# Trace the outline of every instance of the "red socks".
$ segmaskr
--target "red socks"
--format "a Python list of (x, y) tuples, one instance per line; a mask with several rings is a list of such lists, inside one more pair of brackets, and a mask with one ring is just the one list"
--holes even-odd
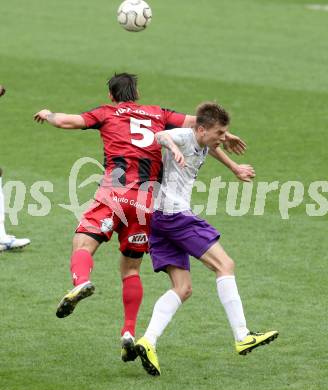
[(80, 249), (73, 252), (71, 259), (71, 264), (70, 268), (72, 276), (72, 280), (75, 287), (89, 280), (90, 274), (93, 268), (93, 259), (91, 255), (86, 249)]
[(125, 316), (124, 325), (121, 331), (121, 336), (127, 331), (129, 331), (133, 337), (135, 334), (135, 329), (138, 312), (142, 301), (143, 293), (143, 289), (141, 280), (139, 275), (131, 275), (124, 278), (123, 280), (122, 295), (124, 307), (124, 312)]
[[(128, 276), (123, 279), (122, 295), (124, 308), (124, 325), (121, 331), (122, 336), (128, 330), (133, 337), (135, 334), (135, 330), (137, 317), (140, 305), (141, 305), (143, 294), (143, 289), (141, 280), (138, 274)], [(91, 254), (86, 250), (80, 249), (73, 252), (71, 259), (71, 268), (70, 266), (74, 286), (77, 286), (89, 280), (93, 265), (93, 260)]]

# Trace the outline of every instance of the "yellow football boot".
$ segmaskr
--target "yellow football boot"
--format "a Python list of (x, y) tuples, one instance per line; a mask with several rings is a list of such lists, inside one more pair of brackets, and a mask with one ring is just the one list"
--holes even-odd
[(59, 318), (63, 318), (71, 314), (75, 308), (75, 307), (79, 301), (93, 294), (95, 289), (94, 285), (89, 281), (81, 284), (77, 286), (68, 292), (62, 299), (59, 304), (55, 315)]
[(279, 334), (278, 331), (268, 331), (270, 332), (263, 333), (253, 332), (249, 332), (247, 336), (242, 341), (238, 342), (235, 343), (236, 351), (241, 355), (246, 355), (246, 354), (251, 352), (253, 349), (258, 347), (262, 345), (268, 344), (278, 337)]
[(159, 376), (160, 374), (160, 370), (159, 363), (155, 347), (144, 337), (141, 337), (135, 345), (135, 349), (138, 355), (141, 358), (142, 364), (147, 373), (153, 376)]

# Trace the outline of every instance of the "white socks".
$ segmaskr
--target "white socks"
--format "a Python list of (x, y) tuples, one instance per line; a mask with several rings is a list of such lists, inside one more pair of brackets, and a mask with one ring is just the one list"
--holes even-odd
[(144, 337), (156, 348), (157, 339), (161, 336), (163, 332), (182, 303), (180, 298), (174, 290), (169, 290), (163, 295), (158, 299), (154, 307), (152, 316), (149, 325), (144, 335)]
[(232, 276), (223, 276), (216, 279), (218, 295), (221, 302), (224, 307), (227, 316), (234, 335), (235, 341), (242, 341), (246, 336), (249, 331), (246, 326), (246, 322), (243, 310), (242, 303), (238, 291), (235, 279), (235, 276), (231, 275)]
[[(245, 338), (249, 331), (246, 326), (246, 322), (240, 297), (238, 291), (234, 275), (230, 276), (224, 276), (217, 278), (217, 289), (219, 298), (224, 308), (234, 335), (235, 341), (241, 341)], [(158, 299), (154, 307), (152, 317), (144, 336), (155, 348), (156, 346), (157, 340), (162, 334), (165, 329), (182, 303), (180, 298), (175, 291), (169, 290)]]
[(0, 239), (6, 236), (6, 234), (4, 224), (5, 216), (4, 201), (4, 197), (2, 187), (2, 177), (0, 177)]

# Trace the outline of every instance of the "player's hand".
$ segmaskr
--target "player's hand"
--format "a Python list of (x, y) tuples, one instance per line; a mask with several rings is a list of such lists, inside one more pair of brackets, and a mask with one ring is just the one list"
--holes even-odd
[(246, 164), (240, 164), (235, 168), (234, 172), (237, 178), (245, 182), (251, 182), (254, 177), (256, 176), (254, 168), (250, 165)]
[(6, 92), (6, 88), (5, 90), (4, 86), (0, 85), (0, 97), (3, 96)]
[(51, 111), (46, 109), (44, 109), (40, 111), (34, 115), (34, 120), (38, 122), (38, 123), (42, 123), (46, 120), (48, 115), (51, 114)]
[(171, 151), (173, 154), (175, 161), (179, 164), (181, 168), (184, 168), (185, 166), (185, 160), (183, 155), (179, 149), (179, 148), (175, 146), (175, 147), (172, 148)]
[(228, 132), (226, 132), (226, 138), (223, 144), (224, 149), (228, 152), (230, 153), (232, 152), (238, 155), (239, 155), (243, 154), (246, 150), (247, 146), (245, 142), (242, 139), (235, 135)]

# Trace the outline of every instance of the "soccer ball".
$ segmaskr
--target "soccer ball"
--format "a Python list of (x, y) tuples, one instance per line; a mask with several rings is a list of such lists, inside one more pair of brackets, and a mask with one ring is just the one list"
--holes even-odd
[(117, 19), (121, 26), (128, 31), (137, 32), (144, 30), (151, 22), (152, 14), (151, 8), (149, 6), (145, 1), (141, 0), (125, 0), (119, 7), (117, 13)]

